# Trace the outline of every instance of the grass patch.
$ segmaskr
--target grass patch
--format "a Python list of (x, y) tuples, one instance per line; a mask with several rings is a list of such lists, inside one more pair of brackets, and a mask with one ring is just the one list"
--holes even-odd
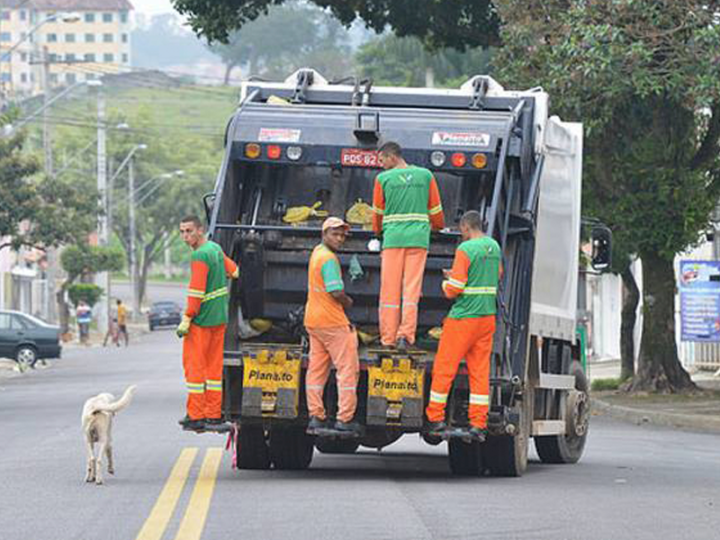
[(591, 390), (596, 392), (603, 391), (614, 391), (618, 390), (622, 380), (618, 378), (604, 378), (602, 379), (596, 379), (592, 381), (591, 386)]

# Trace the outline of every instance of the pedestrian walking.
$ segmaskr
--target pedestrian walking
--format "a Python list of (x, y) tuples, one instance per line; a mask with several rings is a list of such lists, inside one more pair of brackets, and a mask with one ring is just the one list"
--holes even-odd
[(127, 310), (121, 299), (117, 299), (116, 303), (117, 305), (117, 313), (118, 343), (119, 341), (119, 337), (122, 336), (125, 342), (126, 348), (129, 344), (129, 336), (127, 328)]
[(92, 319), (92, 311), (89, 305), (84, 300), (80, 300), (76, 309), (76, 319), (78, 326), (79, 339), (80, 343), (87, 345), (89, 340), (89, 330)]
[(379, 308), (379, 324), (382, 345), (402, 350), (415, 343), (419, 303), (430, 238), (431, 229), (438, 230), (444, 228), (444, 216), (438, 186), (432, 173), (427, 169), (410, 165), (403, 159), (401, 146), (394, 142), (387, 142), (379, 149), (379, 160), (385, 171), (379, 174), (375, 181), (373, 199), (373, 228), (376, 234), (383, 236), (381, 260), (381, 278)]

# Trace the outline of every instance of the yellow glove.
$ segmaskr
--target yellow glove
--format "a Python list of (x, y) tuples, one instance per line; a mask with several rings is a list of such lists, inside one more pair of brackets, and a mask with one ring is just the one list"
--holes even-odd
[(192, 320), (188, 315), (183, 315), (182, 319), (176, 330), (176, 333), (179, 338), (184, 338), (189, 332), (191, 321)]

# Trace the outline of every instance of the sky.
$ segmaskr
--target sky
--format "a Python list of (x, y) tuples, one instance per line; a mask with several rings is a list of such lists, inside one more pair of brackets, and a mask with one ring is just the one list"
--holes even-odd
[(174, 11), (172, 6), (170, 0), (131, 0), (137, 12), (149, 14), (165, 13)]

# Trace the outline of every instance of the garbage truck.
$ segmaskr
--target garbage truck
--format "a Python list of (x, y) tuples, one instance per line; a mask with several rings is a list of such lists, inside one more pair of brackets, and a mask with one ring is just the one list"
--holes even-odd
[[(548, 116), (549, 96), (541, 89), (509, 91), (488, 76), (474, 76), (458, 89), (382, 87), (356, 77), (330, 82), (313, 69), (301, 69), (280, 83), (254, 80), (242, 83), (238, 105), (226, 128), (224, 155), (213, 192), (203, 198), (210, 236), (241, 266), (241, 279), (230, 284), (229, 318), (224, 351), (223, 415), (237, 427), (236, 464), (241, 469), (306, 469), (315, 452), (349, 454), (361, 447), (383, 449), (404, 436), (418, 436), (431, 445), (441, 442), (423, 432), (438, 330), (451, 305), (440, 290), (444, 269), (450, 268), (460, 236), (456, 226), (464, 211), (478, 210), (503, 251), (504, 274), (499, 287), (497, 326), (491, 361), (491, 398), (486, 441), (451, 439), (447, 442), (449, 469), (456, 475), (520, 476), (526, 469), (531, 438), (542, 463), (575, 463), (581, 458), (588, 433), (589, 402), (577, 322), (579, 268), (581, 264), (581, 178), (583, 143), (582, 125)], [(377, 150), (386, 140), (400, 143), (406, 162), (432, 170), (441, 194), (447, 228), (431, 237), (419, 309), (417, 351), (384, 350), (377, 342), (380, 257), (367, 215), (375, 178), (380, 171)], [(318, 438), (306, 434), (308, 419), (304, 381), (308, 359), (308, 341), (303, 325), (309, 256), (320, 240), (320, 225), (326, 215), (342, 217), (351, 223), (350, 235), (339, 253), (347, 294), (355, 301), (348, 316), (361, 335), (357, 420), (365, 428), (358, 439)], [(462, 364), (448, 400), (447, 423), (460, 428), (468, 425), (468, 374)], [(592, 240), (594, 264), (607, 266), (608, 238)], [(337, 411), (337, 387), (332, 373), (324, 397), (331, 420)]]

